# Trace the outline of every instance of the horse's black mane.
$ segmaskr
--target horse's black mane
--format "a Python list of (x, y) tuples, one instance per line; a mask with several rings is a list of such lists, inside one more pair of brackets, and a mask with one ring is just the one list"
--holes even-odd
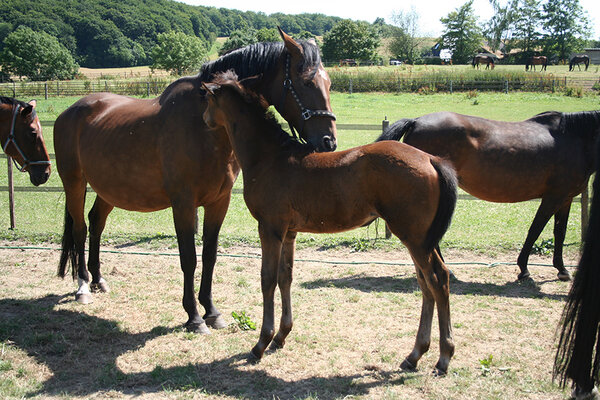
[(563, 132), (580, 132), (584, 134), (597, 134), (600, 130), (600, 111), (582, 111), (584, 112), (562, 113), (561, 126)]
[(0, 97), (0, 104), (4, 104), (17, 105), (17, 104), (24, 108), (28, 106), (28, 103), (25, 102), (11, 97), (1, 96)]
[[(275, 67), (282, 52), (287, 51), (284, 46), (284, 42), (263, 42), (250, 45), (240, 49), (231, 52), (223, 56), (216, 60), (203, 65), (198, 76), (199, 81), (206, 82), (211, 81), (216, 73), (232, 70), (236, 73), (239, 80), (243, 79), (264, 73)], [(298, 41), (297, 43), (303, 48), (304, 56), (304, 63), (300, 67), (299, 73), (313, 67), (320, 65), (321, 61), (318, 48), (312, 43), (308, 41)]]

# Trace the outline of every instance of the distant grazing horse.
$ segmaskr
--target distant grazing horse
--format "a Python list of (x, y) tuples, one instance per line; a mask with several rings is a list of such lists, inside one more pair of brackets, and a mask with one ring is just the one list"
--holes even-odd
[(587, 71), (590, 63), (590, 59), (588, 55), (577, 55), (573, 57), (572, 57), (569, 63), (569, 71), (570, 71), (574, 70), (574, 66), (577, 65), (579, 69), (580, 71), (581, 69), (580, 65), (582, 62), (585, 66), (585, 71)]
[(460, 187), (472, 195), (487, 201), (512, 203), (541, 198), (541, 202), (517, 261), (521, 271), (518, 278), (523, 279), (530, 275), (527, 266), (529, 255), (536, 240), (553, 214), (555, 219), (554, 229), (555, 245), (553, 263), (561, 280), (569, 280), (570, 276), (563, 263), (562, 254), (568, 218), (572, 199), (584, 189), (593, 170), (595, 158), (594, 145), (600, 133), (600, 111), (573, 113), (546, 112), (521, 122), (504, 122), (446, 112), (431, 113), (415, 119), (402, 119), (393, 124), (378, 140), (389, 139), (398, 140), (405, 135), (404, 142), (432, 154), (449, 159), (457, 170)]
[[(577, 399), (600, 399), (600, 395), (595, 387), (600, 377), (600, 353), (598, 332), (600, 325), (600, 250), (600, 159), (597, 159), (589, 221), (584, 240), (583, 251), (575, 277), (565, 305), (560, 326), (560, 338), (555, 360), (554, 376), (559, 376), (563, 387), (569, 378), (573, 381), (574, 390), (573, 397)], [(600, 145), (595, 152), (600, 154)]]
[(526, 71), (528, 71), (531, 67), (535, 72), (536, 68), (535, 65), (541, 65), (541, 71), (545, 71), (547, 70), (548, 58), (545, 56), (532, 56), (527, 60), (526, 65)]
[[(82, 98), (60, 115), (55, 124), (54, 137), (57, 167), (66, 192), (66, 213), (59, 276), (65, 276), (67, 260), (71, 260), (74, 276), (78, 276), (79, 288), (75, 298), (83, 304), (92, 300), (84, 256), (87, 229), (83, 215), (87, 182), (98, 195), (89, 214), (90, 234), (88, 269), (92, 276), (92, 289), (109, 290), (100, 272), (99, 252), (100, 238), (108, 215), (114, 207), (135, 211), (149, 212), (171, 207), (179, 246), (181, 267), (184, 275), (183, 306), (188, 315), (187, 329), (207, 333), (207, 324), (216, 328), (225, 327), (225, 322), (212, 302), (211, 285), (217, 250), (218, 234), (229, 205), (232, 186), (239, 172), (239, 167), (224, 129), (208, 129), (202, 118), (206, 103), (200, 82), (210, 80), (215, 72), (233, 69), (242, 76), (261, 76), (253, 88), (267, 99), (311, 147), (321, 151), (333, 151), (336, 147), (336, 126), (329, 99), (330, 80), (321, 63), (318, 49), (314, 41), (296, 42), (281, 30), (284, 42), (255, 44), (233, 52), (203, 67), (199, 75), (176, 80), (156, 99), (139, 99), (104, 93), (97, 93)], [(207, 312), (200, 318), (194, 297), (194, 275), (196, 267), (195, 224), (198, 206), (204, 206), (202, 277), (199, 300)]]
[(43, 138), (41, 125), (35, 109), (36, 105), (36, 100), (26, 103), (13, 98), (5, 97), (0, 97), (0, 140), (3, 151), (19, 164), (18, 168), (21, 172), (28, 171), (31, 183), (36, 186), (43, 184), (49, 179), (51, 168), (51, 162)]
[(495, 65), (493, 57), (485, 55), (477, 55), (473, 57), (472, 64), (473, 67), (479, 69), (481, 63), (482, 64), (486, 64), (486, 69), (490, 69), (490, 65), (492, 70), (493, 68), (494, 70)]
[[(258, 221), (262, 252), (261, 282), (263, 297), (263, 323), (259, 339), (251, 354), (259, 360), (270, 342), (274, 348), (281, 347), (292, 328), (291, 288), (296, 232), (322, 233), (343, 231), (366, 225), (378, 217), (382, 217), (396, 236), (406, 245), (415, 263), (418, 281), (423, 293), (421, 318), (414, 349), (402, 364), (402, 368), (415, 369), (419, 359), (429, 348), (434, 305), (437, 304), (440, 334), (440, 358), (436, 365), (437, 374), (445, 374), (454, 351), (449, 305), (449, 272), (435, 248), (450, 224), (456, 201), (456, 176), (447, 162), (406, 145), (393, 142), (371, 144), (340, 152), (316, 153), (291, 139), (272, 118), (266, 117), (262, 106), (235, 81), (235, 74), (221, 77), (207, 89), (208, 105), (204, 118), (209, 126), (224, 127), (230, 138), (244, 175), (244, 198), (251, 213)], [(282, 314), (278, 333), (274, 337), (274, 292), (278, 284), (282, 299)]]

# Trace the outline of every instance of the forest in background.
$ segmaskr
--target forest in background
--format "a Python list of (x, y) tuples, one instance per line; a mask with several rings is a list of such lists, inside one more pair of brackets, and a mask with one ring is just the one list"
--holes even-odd
[(342, 18), (315, 14), (290, 15), (279, 13), (267, 15), (263, 13), (249, 12), (221, 8), (189, 5), (170, 0), (66, 0), (58, 2), (54, 0), (1, 0), (0, 5), (0, 46), (6, 36), (21, 25), (39, 31), (43, 31), (57, 38), (74, 56), (80, 66), (92, 68), (149, 65), (152, 47), (156, 46), (157, 34), (172, 31), (178, 31), (201, 38), (211, 45), (217, 37), (227, 36), (242, 26), (258, 29), (282, 27), (289, 34), (300, 34), (306, 31), (319, 37), (329, 30)]

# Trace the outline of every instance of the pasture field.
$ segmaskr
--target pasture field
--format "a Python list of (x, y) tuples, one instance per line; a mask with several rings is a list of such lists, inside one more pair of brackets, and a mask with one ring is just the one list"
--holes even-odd
[[(220, 238), (221, 247), (215, 274), (214, 298), (231, 327), (204, 337), (183, 331), (186, 316), (181, 306), (182, 282), (170, 209), (148, 214), (114, 210), (109, 217), (103, 240), (102, 263), (113, 292), (97, 296), (94, 304), (84, 307), (73, 302), (75, 284), (55, 278), (64, 209), (64, 194), (17, 192), (17, 229), (8, 230), (8, 194), (0, 191), (0, 375), (0, 398), (71, 399), (95, 398), (336, 399), (564, 399), (568, 394), (551, 381), (556, 328), (570, 283), (557, 282), (546, 240), (552, 237), (552, 224), (546, 227), (530, 261), (532, 280), (515, 282), (518, 269), (514, 262), (539, 203), (497, 204), (474, 200), (459, 200), (452, 226), (441, 244), (446, 260), (459, 279), (451, 283), (451, 306), (456, 352), (447, 377), (435, 378), (430, 375), (438, 355), (437, 326), (434, 320), (432, 345), (416, 373), (401, 373), (399, 366), (414, 344), (421, 299), (410, 257), (397, 239), (383, 240), (383, 224), (334, 235), (299, 234), (295, 281), (291, 289), (296, 323), (284, 349), (267, 355), (258, 365), (248, 364), (245, 357), (258, 337), (258, 331), (240, 331), (230, 314), (244, 312), (260, 327), (261, 313), (259, 242), (256, 227), (239, 194), (234, 195)], [(473, 93), (421, 95), (348, 94), (332, 93), (332, 104), (340, 125), (364, 124), (379, 125), (385, 116), (389, 121), (444, 110), (503, 120), (523, 120), (545, 110), (576, 111), (600, 109), (600, 98), (528, 93), (502, 94)], [(581, 235), (579, 202), (573, 205), (567, 233), (564, 263), (571, 266), (577, 263)], [(380, 132), (356, 126), (339, 131), (340, 149), (372, 142)], [(52, 122), (75, 98), (38, 100), (40, 119)], [(43, 128), (49, 151), (53, 153), (51, 124)], [(26, 174), (16, 174), (16, 186), (30, 186)], [(55, 170), (46, 186), (61, 186)], [(6, 186), (6, 168), (0, 168), (0, 186)], [(240, 190), (244, 181), (240, 176), (235, 187)], [(95, 195), (88, 195), (88, 210)]]

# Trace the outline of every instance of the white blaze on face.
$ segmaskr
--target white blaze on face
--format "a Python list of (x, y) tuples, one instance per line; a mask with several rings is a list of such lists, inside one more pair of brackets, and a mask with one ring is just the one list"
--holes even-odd
[(324, 80), (327, 82), (330, 82), (329, 76), (328, 75), (324, 68), (321, 66), (320, 65), (318, 72), (319, 74), (322, 78)]

